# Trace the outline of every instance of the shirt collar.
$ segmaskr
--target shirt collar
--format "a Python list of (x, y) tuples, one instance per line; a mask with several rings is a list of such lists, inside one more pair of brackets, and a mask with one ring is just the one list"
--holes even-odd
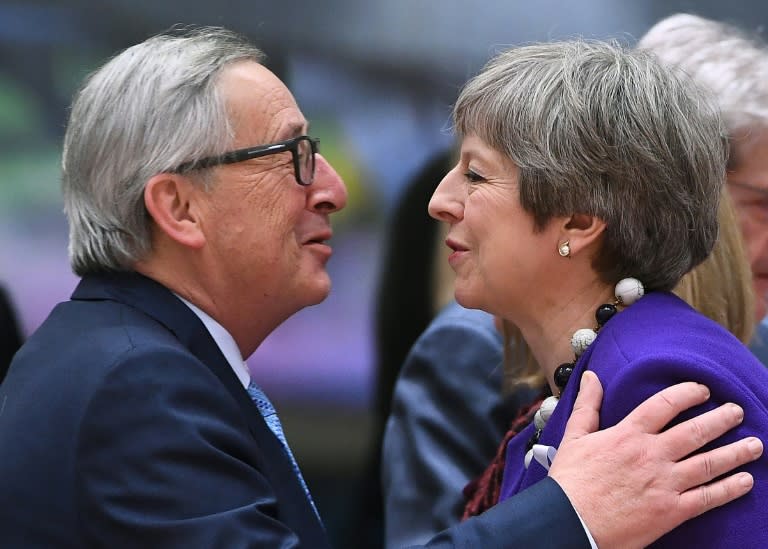
[(196, 314), (205, 326), (208, 331), (236, 375), (246, 389), (250, 383), (250, 375), (246, 364), (234, 339), (231, 335), (225, 328), (209, 315), (197, 306), (175, 293), (175, 295)]

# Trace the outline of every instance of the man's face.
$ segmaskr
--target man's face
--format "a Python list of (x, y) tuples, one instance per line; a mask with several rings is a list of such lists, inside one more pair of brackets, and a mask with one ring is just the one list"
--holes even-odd
[[(231, 309), (238, 309), (241, 315), (260, 315), (286, 317), (304, 307), (321, 302), (330, 292), (330, 280), (325, 268), (332, 251), (327, 242), (331, 237), (330, 214), (345, 207), (347, 196), (345, 186), (333, 168), (318, 154), (314, 183), (303, 187), (296, 182), (291, 152), (283, 152), (241, 162), (213, 168), (214, 184), (205, 201), (204, 230), (210, 255), (212, 276), (217, 277), (216, 285)], [(220, 89), (226, 102), (235, 137), (233, 150), (278, 142), (308, 133), (307, 123), (290, 92), (274, 74), (256, 62), (240, 62), (229, 67), (221, 74)]]
[(740, 136), (733, 139), (734, 169), (728, 172), (728, 189), (737, 212), (752, 270), (756, 302), (756, 312), (759, 321), (766, 315), (766, 304), (768, 300), (768, 130), (753, 130)]

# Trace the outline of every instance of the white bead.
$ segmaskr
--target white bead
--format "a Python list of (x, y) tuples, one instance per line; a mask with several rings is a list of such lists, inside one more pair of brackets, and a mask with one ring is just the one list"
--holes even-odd
[(542, 429), (546, 424), (551, 416), (557, 405), (559, 400), (556, 396), (549, 396), (543, 401), (541, 407), (537, 412), (537, 416), (539, 413), (543, 422)]
[(598, 334), (593, 330), (588, 328), (584, 328), (576, 331), (573, 335), (571, 341), (571, 347), (577, 357), (581, 355), (594, 340)]
[(535, 427), (539, 430), (543, 429), (546, 425), (547, 421), (543, 419), (542, 414), (541, 416), (541, 411), (540, 409), (535, 413), (534, 418), (534, 423)]
[(634, 303), (644, 295), (644, 288), (641, 282), (634, 278), (625, 278), (618, 282), (615, 288), (615, 296), (620, 300), (623, 305), (628, 306)]
[(528, 469), (533, 457), (533, 451), (531, 448), (526, 454), (524, 460), (524, 465), (526, 469)]

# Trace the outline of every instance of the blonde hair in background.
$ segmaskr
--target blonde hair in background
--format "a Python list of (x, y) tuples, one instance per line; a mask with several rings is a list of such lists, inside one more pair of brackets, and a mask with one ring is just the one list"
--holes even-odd
[[(755, 326), (754, 311), (754, 296), (751, 271), (744, 247), (733, 204), (725, 188), (722, 193), (718, 213), (719, 235), (712, 252), (706, 260), (683, 276), (673, 292), (703, 314), (724, 327), (745, 344), (750, 341)], [(504, 321), (502, 327), (504, 343), (504, 367), (503, 392), (507, 393), (522, 384), (534, 387), (545, 387), (546, 381), (541, 369), (530, 352), (518, 329), (511, 323)]]
[(703, 263), (686, 274), (674, 290), (675, 293), (702, 313), (727, 329), (745, 344), (750, 341), (755, 327), (754, 309), (755, 305), (751, 271), (747, 258), (732, 201), (728, 193), (724, 190), (719, 209), (720, 230), (718, 239), (711, 254)]

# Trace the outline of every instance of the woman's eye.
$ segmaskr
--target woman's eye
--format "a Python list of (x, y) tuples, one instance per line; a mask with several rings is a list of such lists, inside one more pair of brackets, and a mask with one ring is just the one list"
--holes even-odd
[(484, 177), (469, 169), (464, 173), (464, 177), (471, 183), (475, 183), (485, 181)]

